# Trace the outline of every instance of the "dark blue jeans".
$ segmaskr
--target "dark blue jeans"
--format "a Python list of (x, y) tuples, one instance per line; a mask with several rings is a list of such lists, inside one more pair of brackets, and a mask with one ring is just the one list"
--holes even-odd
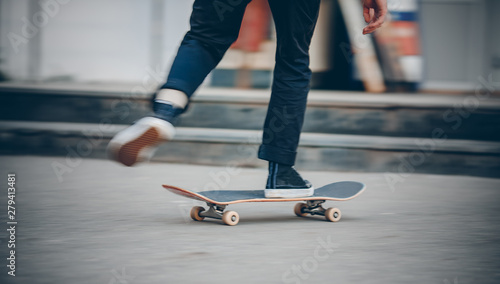
[[(311, 75), (311, 71), (309, 67), (309, 48), (319, 12), (320, 0), (268, 0), (275, 23), (277, 35), (277, 49), (271, 97), (265, 121), (263, 138), (258, 155), (260, 159), (291, 165), (295, 163), (296, 153), (304, 118)], [(161, 87), (183, 91), (190, 97), (203, 81), (208, 74), (216, 67), (231, 44), (237, 39), (246, 6), (252, 0), (195, 0), (192, 15), (190, 20), (191, 28), (184, 37), (170, 71), (167, 82)]]

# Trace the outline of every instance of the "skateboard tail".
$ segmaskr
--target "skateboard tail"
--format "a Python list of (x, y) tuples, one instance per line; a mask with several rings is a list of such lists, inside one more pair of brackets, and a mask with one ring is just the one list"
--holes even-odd
[(173, 186), (167, 185), (163, 185), (164, 188), (173, 193), (178, 195), (183, 196), (188, 198), (197, 200), (205, 202), (209, 201), (204, 197), (194, 192), (192, 192)]

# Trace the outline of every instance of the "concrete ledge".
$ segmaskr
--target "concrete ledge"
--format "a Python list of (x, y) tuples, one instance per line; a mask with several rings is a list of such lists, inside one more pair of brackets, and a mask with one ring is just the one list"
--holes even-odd
[[(300, 147), (340, 148), (349, 149), (363, 149), (387, 151), (428, 151), (432, 148), (432, 152), (467, 153), (491, 155), (500, 155), (500, 143), (468, 140), (440, 139), (436, 140), (416, 138), (372, 136), (360, 135), (346, 135), (311, 133), (303, 133), (301, 136)], [(40, 122), (0, 121), (0, 134), (18, 134), (25, 135), (48, 134), (65, 137), (69, 136), (98, 137), (105, 139), (110, 139), (118, 132), (127, 127), (127, 125), (74, 123)], [(192, 128), (179, 127), (174, 141), (220, 143), (254, 145), (260, 144), (262, 132), (253, 130), (221, 129)]]
[[(330, 91), (311, 90), (308, 99), (308, 105), (312, 106), (331, 107), (329, 106), (342, 107), (383, 108), (454, 108), (458, 105), (462, 105), (471, 102), (467, 101), (474, 98), (474, 94), (466, 95), (423, 94), (419, 93), (414, 94), (402, 93), (380, 94), (360, 92)], [(195, 98), (196, 101), (211, 102), (230, 102), (262, 104), (267, 104), (270, 97), (270, 91), (266, 90), (246, 90), (215, 88), (201, 89)], [(496, 98), (486, 98), (484, 99), (477, 99), (478, 105), (478, 109), (500, 109), (500, 99)]]
[[(419, 173), (466, 175), (489, 177), (499, 177), (500, 167), (500, 143), (463, 140), (443, 140), (431, 146), (421, 146), (412, 138), (397, 138), (374, 136), (318, 134), (304, 132), (297, 158), (297, 167), (307, 170), (372, 172)], [(6, 154), (64, 156), (71, 160), (75, 158), (106, 158), (106, 146), (113, 135), (127, 125), (64, 123), (21, 122), (9, 122), (1, 121), (0, 126), (0, 155)], [(265, 167), (266, 163), (256, 158), (262, 132), (251, 130), (211, 129), (201, 128), (178, 128), (178, 134), (174, 140), (161, 146), (155, 154), (153, 161), (173, 163), (184, 163), (225, 166)]]
[[(361, 92), (329, 91), (311, 90), (307, 105), (327, 107), (331, 106), (340, 107), (385, 108), (391, 109), (398, 108), (454, 108), (469, 103), (473, 100), (477, 103), (477, 109), (490, 110), (500, 110), (500, 99), (491, 97), (479, 99), (475, 99), (475, 94), (461, 95), (424, 94), (420, 93), (412, 94), (403, 93), (375, 94)], [(31, 83), (12, 83), (0, 83), (0, 94), (5, 93), (24, 93), (54, 95), (87, 96), (109, 98), (125, 98), (132, 97), (136, 100), (148, 100), (155, 89), (151, 88), (144, 88), (142, 84), (84, 84), (68, 83), (64, 84), (48, 83), (39, 84)], [(202, 88), (193, 96), (193, 101), (200, 102), (234, 103), (247, 104), (267, 104), (270, 97), (270, 90), (251, 90), (228, 88)], [(147, 90), (141, 93), (137, 90)]]
[[(324, 91), (312, 91), (303, 127), (304, 132), (329, 134), (362, 135), (388, 137), (430, 137), (435, 129), (442, 129), (450, 139), (500, 142), (500, 134), (497, 130), (500, 123), (500, 107), (498, 99), (492, 98), (481, 100), (473, 96), (433, 96), (421, 94), (374, 94)], [(81, 86), (56, 84), (39, 85), (7, 84), (0, 84), (0, 120), (52, 122), (129, 124), (151, 113), (151, 105), (149, 101), (149, 93), (133, 93), (134, 85), (97, 85), (85, 84)], [(179, 126), (188, 127), (261, 130), (266, 114), (270, 92), (266, 90), (210, 89), (201, 89), (188, 110), (181, 118)]]

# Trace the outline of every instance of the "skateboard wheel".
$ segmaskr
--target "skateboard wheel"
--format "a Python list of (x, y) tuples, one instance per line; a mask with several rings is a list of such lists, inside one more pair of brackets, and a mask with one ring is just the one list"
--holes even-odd
[(237, 212), (233, 211), (226, 211), (228, 212), (224, 212), (222, 216), (222, 220), (224, 224), (231, 226), (237, 225), (239, 221), (239, 215)]
[(303, 217), (307, 215), (309, 213), (306, 213), (302, 210), (308, 206), (304, 203), (297, 203), (294, 207), (294, 213), (299, 217)]
[(336, 222), (340, 220), (341, 218), (341, 211), (337, 208), (328, 208), (325, 212), (325, 218), (330, 221), (332, 222)]
[(196, 206), (191, 209), (190, 214), (191, 218), (196, 221), (203, 221), (204, 219), (204, 217), (203, 217), (198, 214), (206, 210), (202, 207), (200, 206)]

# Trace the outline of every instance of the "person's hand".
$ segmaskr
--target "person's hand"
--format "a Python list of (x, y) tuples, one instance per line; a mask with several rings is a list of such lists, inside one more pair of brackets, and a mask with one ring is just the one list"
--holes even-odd
[(363, 34), (368, 34), (373, 32), (380, 27), (381, 27), (385, 20), (387, 13), (387, 0), (363, 0), (363, 13), (365, 21), (369, 24), (363, 29)]

